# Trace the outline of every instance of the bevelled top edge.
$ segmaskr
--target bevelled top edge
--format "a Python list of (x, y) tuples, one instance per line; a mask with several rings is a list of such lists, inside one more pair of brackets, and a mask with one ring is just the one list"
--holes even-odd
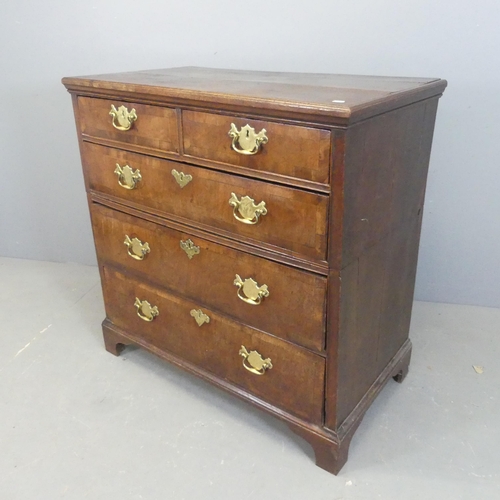
[(426, 98), (441, 94), (448, 83), (444, 80), (433, 78), (394, 77), (298, 73), (261, 72), (241, 70), (229, 70), (194, 67), (175, 68), (63, 78), (62, 82), (70, 92), (86, 92), (107, 95), (114, 93), (119, 97), (139, 95), (151, 97), (162, 102), (179, 104), (188, 103), (203, 103), (210, 106), (245, 106), (253, 109), (260, 108), (270, 111), (289, 112), (335, 119), (345, 123), (355, 121)]

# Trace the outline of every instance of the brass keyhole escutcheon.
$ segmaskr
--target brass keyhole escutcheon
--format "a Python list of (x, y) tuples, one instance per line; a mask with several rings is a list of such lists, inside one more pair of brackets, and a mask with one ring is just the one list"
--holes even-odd
[(187, 255), (189, 259), (192, 259), (196, 254), (197, 256), (200, 252), (200, 247), (195, 245), (193, 241), (190, 239), (186, 239), (188, 240), (180, 240), (180, 247)]
[(171, 172), (174, 178), (181, 188), (184, 188), (188, 183), (192, 181), (193, 177), (189, 174), (185, 174), (184, 172), (179, 172), (175, 169), (171, 169), (173, 170)]
[(210, 317), (206, 314), (200, 309), (196, 310), (194, 309), (190, 311), (190, 315), (194, 318), (199, 327), (206, 323), (210, 323)]

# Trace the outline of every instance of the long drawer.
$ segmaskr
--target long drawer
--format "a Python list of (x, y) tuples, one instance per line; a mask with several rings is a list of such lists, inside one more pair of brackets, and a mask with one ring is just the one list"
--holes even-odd
[(198, 304), (142, 283), (109, 268), (103, 267), (103, 286), (107, 315), (111, 322), (148, 344), (162, 350), (167, 351), (244, 389), (267, 402), (290, 412), (313, 423), (321, 424), (322, 420), (325, 363), (323, 358), (308, 351), (233, 321)]
[(123, 148), (132, 145), (158, 151), (179, 154), (179, 139), (176, 110), (172, 108), (125, 102), (115, 100), (99, 99), (84, 97), (78, 97), (78, 106), (82, 133), (89, 136), (123, 143)]
[[(188, 232), (182, 232), (110, 209), (92, 202), (91, 212), (96, 249), (100, 260), (117, 264), (167, 288), (229, 315), (246, 324), (314, 350), (321, 351), (324, 345), (326, 281), (324, 277), (280, 264), (194, 236)], [(238, 275), (243, 282), (252, 278), (259, 288), (267, 284), (267, 292), (253, 299), (251, 283), (249, 293), (244, 286), (235, 285)], [(261, 303), (255, 304), (247, 302), (242, 299)]]
[(142, 209), (152, 209), (162, 214), (170, 214), (183, 219), (188, 223), (199, 222), (216, 229), (224, 230), (232, 237), (242, 236), (288, 250), (301, 255), (318, 260), (326, 260), (328, 196), (236, 176), (186, 164), (150, 157), (86, 142), (83, 146), (83, 162), (87, 172), (90, 189), (119, 198), (125, 202), (134, 203)]

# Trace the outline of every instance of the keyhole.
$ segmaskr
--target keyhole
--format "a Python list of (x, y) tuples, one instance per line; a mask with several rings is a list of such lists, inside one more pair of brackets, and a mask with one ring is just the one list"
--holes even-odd
[(246, 136), (248, 139), (249, 135), (249, 130), (246, 130)]

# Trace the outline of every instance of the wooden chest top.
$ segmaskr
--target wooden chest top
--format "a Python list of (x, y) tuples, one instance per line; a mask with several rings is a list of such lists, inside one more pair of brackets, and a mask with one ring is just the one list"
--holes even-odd
[(222, 109), (247, 111), (254, 109), (265, 110), (276, 116), (289, 116), (309, 118), (315, 117), (315, 121), (342, 124), (352, 123), (418, 100), (441, 94), (446, 86), (446, 80), (434, 78), (383, 77), (375, 76), (286, 73), (215, 69), (194, 67), (174, 68), (68, 78), (62, 80), (68, 89), (89, 93), (96, 92), (117, 95), (131, 93), (167, 100), (171, 103), (212, 105)]

